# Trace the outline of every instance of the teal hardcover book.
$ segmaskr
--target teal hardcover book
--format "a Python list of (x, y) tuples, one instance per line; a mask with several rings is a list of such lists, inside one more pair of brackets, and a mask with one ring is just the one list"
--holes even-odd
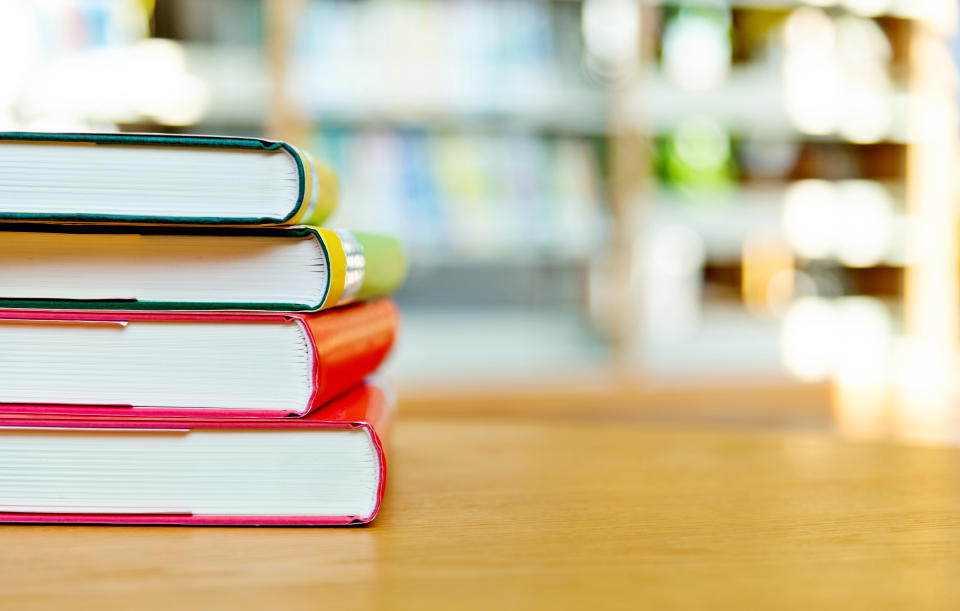
[(331, 214), (337, 202), (338, 188), (335, 174), (304, 151), (283, 142), (241, 137), (138, 134), (0, 132), (0, 221), (78, 223), (204, 225), (244, 225), (319, 224)]

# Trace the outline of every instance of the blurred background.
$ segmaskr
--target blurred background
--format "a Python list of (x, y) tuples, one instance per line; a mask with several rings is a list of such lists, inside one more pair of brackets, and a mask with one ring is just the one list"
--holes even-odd
[(946, 442), (960, 441), (960, 396), (956, 385), (960, 267), (956, 173), (958, 135), (956, 2), (936, 0), (731, 0), (726, 2), (665, 0), (5, 0), (0, 9), (0, 130), (138, 131), (233, 134), (283, 139), (308, 148), (338, 171), (342, 185), (341, 208), (331, 224), (400, 234), (407, 246), (413, 271), (398, 300), (406, 316), (402, 339), (388, 369), (405, 409), (419, 413), (533, 410), (548, 416), (576, 408), (655, 419), (826, 427), (857, 436), (899, 435)]

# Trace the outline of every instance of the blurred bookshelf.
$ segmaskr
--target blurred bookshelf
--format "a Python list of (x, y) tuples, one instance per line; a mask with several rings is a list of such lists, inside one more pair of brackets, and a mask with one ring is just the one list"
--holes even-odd
[[(399, 297), (407, 330), (389, 370), (406, 396), (530, 389), (596, 387), (627, 396), (665, 385), (749, 388), (818, 389), (816, 396), (842, 405), (845, 393), (890, 386), (911, 376), (904, 360), (955, 362), (958, 290), (955, 186), (956, 105), (950, 43), (957, 12), (952, 2), (895, 0), (791, 1), (477, 0), (242, 0), (50, 3), (72, 24), (86, 24), (84, 58), (104, 49), (135, 48), (159, 79), (138, 78), (145, 93), (112, 108), (101, 103), (35, 114), (36, 99), (68, 100), (29, 81), (0, 108), (19, 126), (61, 122), (132, 129), (269, 135), (303, 145), (338, 170), (343, 184), (343, 206), (332, 222), (356, 228), (397, 232), (409, 246), (411, 279)], [(77, 68), (47, 57), (35, 59), (42, 76)], [(44, 25), (36, 29), (63, 42), (77, 37)]]

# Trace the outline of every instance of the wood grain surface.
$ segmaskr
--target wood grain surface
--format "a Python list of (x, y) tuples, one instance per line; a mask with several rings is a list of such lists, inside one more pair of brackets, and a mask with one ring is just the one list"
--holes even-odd
[(640, 608), (960, 608), (960, 454), (957, 450), (842, 441), (823, 433), (662, 427), (610, 416), (592, 424), (585, 418), (400, 418), (391, 449), (388, 493), (379, 518), (367, 528), (244, 528), (0, 526), (0, 609), (173, 609), (196, 608), (273, 609), (389, 608), (405, 609)]

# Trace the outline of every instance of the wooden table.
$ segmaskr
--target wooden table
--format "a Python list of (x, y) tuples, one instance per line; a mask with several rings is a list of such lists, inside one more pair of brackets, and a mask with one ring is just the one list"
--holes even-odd
[(188, 608), (315, 609), (362, 607), (421, 609), (615, 608), (656, 609), (672, 605), (699, 608), (957, 608), (960, 603), (960, 450), (839, 441), (824, 433), (751, 431), (651, 425), (609, 415), (591, 425), (586, 418), (401, 418), (395, 433), (388, 494), (378, 521), (368, 527), (323, 529), (132, 527), (0, 527), (0, 609)]

